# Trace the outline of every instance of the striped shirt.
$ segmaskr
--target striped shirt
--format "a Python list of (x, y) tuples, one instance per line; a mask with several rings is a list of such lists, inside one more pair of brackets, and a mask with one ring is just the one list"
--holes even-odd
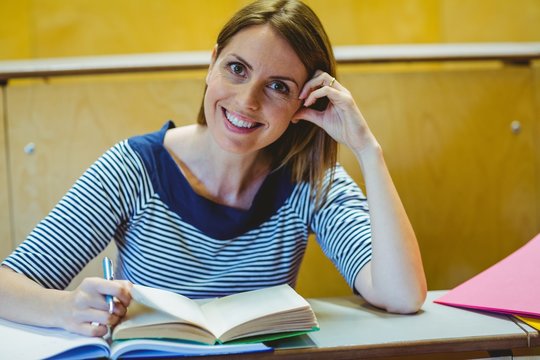
[(46, 217), (34, 229), (27, 238), (3, 263), (48, 288), (64, 289), (89, 261), (98, 255), (111, 241), (115, 241), (118, 251), (116, 275), (133, 283), (170, 290), (192, 298), (213, 297), (286, 283), (294, 287), (310, 231), (314, 233), (325, 254), (330, 258), (352, 288), (357, 272), (371, 259), (371, 236), (366, 197), (341, 166), (337, 166), (326, 203), (315, 210), (308, 183), (290, 183), (290, 174), (286, 169), (274, 172), (267, 177), (249, 210), (241, 210), (214, 203), (194, 192), (163, 144), (165, 132), (175, 126), (170, 121), (160, 131), (122, 141), (107, 151), (86, 171)]

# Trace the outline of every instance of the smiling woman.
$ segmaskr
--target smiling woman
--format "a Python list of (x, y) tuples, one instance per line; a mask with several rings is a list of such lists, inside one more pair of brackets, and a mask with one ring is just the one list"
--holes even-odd
[[(0, 273), (0, 317), (24, 323), (60, 327), (82, 334), (101, 336), (107, 331), (105, 324), (115, 325), (122, 319), (131, 300), (130, 290), (133, 283), (169, 290), (194, 298), (219, 296), (281, 284), (295, 284), (309, 234), (314, 233), (325, 253), (334, 263), (350, 286), (376, 306), (402, 313), (417, 311), (426, 297), (426, 286), (421, 259), (415, 235), (388, 172), (381, 149), (350, 93), (335, 77), (335, 63), (328, 37), (314, 12), (300, 1), (290, 0), (255, 1), (236, 13), (219, 35), (207, 76), (203, 102), (197, 124), (179, 127), (168, 121), (159, 131), (121, 141), (100, 157), (82, 176), (43, 221), (38, 224), (23, 243), (4, 261)], [(119, 251), (115, 281), (87, 277), (74, 292), (64, 290), (74, 276), (114, 239)], [(364, 176), (368, 198), (335, 160), (338, 141), (351, 149)], [(112, 315), (108, 312), (107, 295), (117, 298)], [(327, 99), (328, 106), (318, 110), (310, 107), (320, 99)]]
[[(207, 79), (207, 89), (204, 101), (204, 118), (213, 137), (222, 148), (238, 154), (256, 154), (280, 138), (289, 127), (290, 121), (301, 106), (299, 98), (301, 87), (306, 81), (308, 75), (302, 63), (290, 45), (268, 25), (257, 25), (245, 29), (238, 33), (218, 55), (215, 50)], [(273, 53), (275, 49), (280, 49), (279, 53)], [(265, 59), (272, 59), (271, 64)], [(271, 159), (268, 155), (266, 161)], [(273, 167), (269, 162), (268, 167)]]

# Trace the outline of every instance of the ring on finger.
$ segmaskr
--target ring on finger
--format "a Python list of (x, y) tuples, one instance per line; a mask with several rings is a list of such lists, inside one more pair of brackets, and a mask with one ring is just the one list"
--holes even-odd
[(332, 86), (334, 83), (336, 79), (334, 78), (336, 77), (332, 77), (332, 78), (328, 85), (329, 87), (333, 87)]

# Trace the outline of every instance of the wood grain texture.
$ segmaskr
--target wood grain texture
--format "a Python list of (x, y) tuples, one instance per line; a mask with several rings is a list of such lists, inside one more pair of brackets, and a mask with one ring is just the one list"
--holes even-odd
[(442, 35), (446, 42), (472, 42), (495, 41), (514, 41), (519, 42), (540, 37), (540, 27), (536, 25), (540, 23), (540, 3), (536, 0), (516, 0), (511, 2), (504, 0), (478, 0), (474, 1), (462, 0), (439, 0), (440, 12), (445, 20), (439, 24)]
[(4, 99), (5, 87), (0, 87), (0, 190), (0, 259), (2, 259), (10, 253), (12, 249), (11, 226), (11, 216), (9, 206), (9, 191), (8, 174), (7, 157), (5, 120), (4, 116), (5, 114)]
[[(137, 1), (119, 0), (113, 2), (102, 0), (3, 0), (0, 4), (0, 14), (5, 14), (0, 23), (0, 59), (14, 59), (144, 53), (178, 51), (211, 50), (221, 27), (235, 11), (250, 1), (246, 0), (223, 1), (219, 0), (195, 1), (183, 0), (141, 0)], [(536, 0), (409, 0), (405, 1), (387, 0), (306, 0), (307, 4), (318, 14), (334, 45), (447, 43), (454, 42), (540, 41), (540, 3)]]
[[(47, 82), (39, 81), (30, 85), (10, 86), (8, 92), (8, 104), (10, 111), (9, 132), (12, 163), (13, 197), (15, 245), (20, 243), (32, 229), (52, 208), (81, 174), (105, 151), (117, 142), (130, 136), (156, 131), (169, 119), (180, 125), (192, 122), (196, 115), (203, 90), (204, 81), (199, 75), (192, 78), (156, 80), (149, 79), (144, 81), (140, 78), (130, 81), (118, 80), (110, 77), (103, 81), (98, 78), (84, 82)], [(101, 258), (105, 255), (115, 258), (115, 247), (111, 244), (104, 252), (88, 265), (72, 282), (69, 288), (75, 287), (85, 276), (101, 276)], [(22, 150), (29, 144), (34, 144), (35, 152), (28, 155)]]
[[(540, 89), (540, 60), (532, 63), (532, 72), (533, 90), (534, 96), (533, 100), (534, 112), (534, 117), (535, 121), (533, 122), (531, 130), (535, 135), (535, 146), (534, 150), (535, 154), (540, 154)], [(536, 205), (536, 210), (537, 214), (540, 214), (540, 156), (536, 156), (534, 165), (536, 170), (535, 175), (536, 193), (531, 195), (530, 201), (534, 202)], [(536, 338), (536, 342), (537, 346), (540, 346), (540, 333)]]
[[(81, 84), (71, 83), (49, 83), (43, 82), (29, 86), (9, 86), (8, 91), (8, 104), (10, 111), (9, 132), (13, 171), (14, 212), (16, 216), (15, 240), (19, 243), (32, 228), (36, 222), (46, 214), (88, 166), (113, 144), (127, 137), (158, 130), (168, 119), (175, 120), (178, 125), (192, 122), (196, 115), (204, 84), (201, 78), (194, 79), (137, 82), (90, 82)], [(27, 154), (22, 150), (29, 144), (35, 144), (34, 154)]]
[[(469, 278), (506, 256), (532, 238), (539, 230), (537, 166), (538, 162), (537, 139), (531, 71), (529, 67), (488, 70), (383, 74), (352, 74), (344, 76), (342, 80), (353, 93), (384, 150), (388, 165), (419, 239), (430, 289), (443, 289), (452, 287)], [(510, 127), (515, 120), (521, 123), (521, 132), (513, 134)]]

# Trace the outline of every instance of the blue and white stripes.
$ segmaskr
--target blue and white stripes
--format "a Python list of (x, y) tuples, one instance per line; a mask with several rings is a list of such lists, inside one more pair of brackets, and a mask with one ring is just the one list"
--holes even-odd
[[(336, 265), (351, 286), (358, 271), (371, 257), (370, 226), (366, 199), (357, 186), (341, 167), (337, 167), (328, 200), (318, 212), (313, 209), (308, 183), (296, 184), (281, 206), (267, 219), (240, 235), (230, 239), (216, 239), (188, 222), (167, 203), (156, 189), (160, 187), (159, 182), (172, 180), (160, 173), (161, 164), (149, 170), (148, 154), (141, 154), (141, 146), (133, 147), (129, 141), (123, 141), (109, 150), (85, 172), (45, 219), (41, 221), (26, 239), (3, 263), (48, 288), (64, 289), (74, 276), (113, 239), (119, 248), (116, 275), (138, 284), (171, 290), (193, 298), (217, 296), (285, 283), (294, 285), (309, 233), (314, 231), (323, 250)], [(153, 144), (144, 150), (151, 152), (162, 144)], [(159, 162), (161, 157), (155, 157), (152, 161)], [(206, 217), (204, 213), (191, 215)]]

